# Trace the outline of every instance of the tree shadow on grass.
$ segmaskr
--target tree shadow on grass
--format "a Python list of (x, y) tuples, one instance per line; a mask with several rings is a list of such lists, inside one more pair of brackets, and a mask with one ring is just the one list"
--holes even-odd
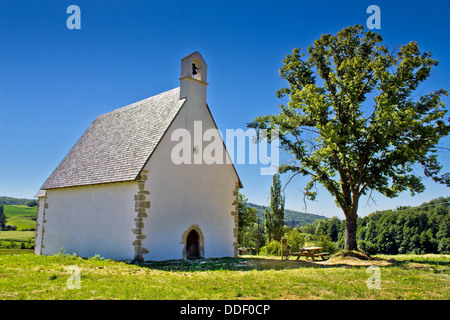
[(304, 268), (335, 268), (339, 267), (346, 268), (366, 268), (373, 264), (367, 261), (363, 264), (357, 264), (353, 261), (341, 261), (330, 263), (328, 261), (316, 260), (316, 261), (301, 259), (297, 260), (295, 257), (288, 260), (283, 260), (279, 257), (247, 256), (235, 258), (211, 258), (203, 259), (183, 260), (149, 261), (139, 264), (140, 266), (154, 270), (174, 272), (190, 272), (213, 271), (221, 271), (226, 270), (230, 271), (277, 270), (284, 270)]
[(434, 267), (450, 267), (450, 260), (444, 261), (436, 261), (427, 259), (423, 258), (425, 259), (410, 259), (400, 260), (390, 259), (387, 261), (391, 261), (394, 265), (419, 264)]
[(386, 258), (380, 257), (371, 257), (363, 252), (355, 251), (343, 251), (333, 255), (324, 261), (320, 258), (316, 258), (314, 262), (309, 258), (292, 256), (287, 260), (282, 260), (280, 256), (269, 256), (247, 255), (240, 256), (236, 258), (215, 258), (184, 260), (149, 261), (140, 265), (147, 268), (168, 271), (192, 272), (201, 271), (219, 271), (223, 270), (236, 271), (269, 270), (284, 270), (306, 268), (341, 268), (364, 269), (370, 266), (392, 267), (430, 268), (442, 271), (447, 269), (450, 264), (450, 260), (446, 259), (428, 259), (418, 256), (413, 259), (398, 259), (395, 256)]
[(238, 258), (207, 258), (203, 259), (174, 260), (158, 261), (148, 261), (139, 264), (140, 266), (155, 270), (175, 272), (187, 272), (210, 271), (218, 271), (222, 270), (237, 271), (248, 271), (254, 269), (249, 262), (248, 259)]
[(416, 261), (418, 260), (414, 261), (418, 263), (426, 264), (434, 266), (443, 266), (450, 267), (450, 260), (448, 261), (436, 261), (422, 260)]
[(271, 258), (251, 258), (252, 263), (258, 266), (260, 270), (284, 270), (288, 269), (311, 268), (339, 268), (337, 267), (346, 268), (365, 268), (371, 265), (371, 263), (367, 262), (363, 264), (357, 264), (353, 261), (338, 261), (332, 262), (328, 259), (324, 261), (322, 259), (313, 261), (309, 259), (299, 258), (301, 259), (292, 258), (288, 260), (275, 259)]

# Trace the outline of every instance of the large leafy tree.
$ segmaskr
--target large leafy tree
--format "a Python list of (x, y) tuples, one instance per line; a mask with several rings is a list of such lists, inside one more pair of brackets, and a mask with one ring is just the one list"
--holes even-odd
[(429, 76), (431, 71), (438, 63), (429, 52), (420, 52), (418, 44), (414, 41), (390, 51), (382, 42), (381, 34), (363, 30), (364, 26), (356, 25), (342, 30), (335, 35), (324, 34), (309, 47), (306, 53), (299, 47), (287, 55), (280, 70), (281, 77), (287, 81), (288, 86), (277, 91), (277, 97), (289, 100), (280, 106), (280, 114), (257, 117), (249, 126), (258, 129), (268, 129), (268, 140), (272, 138), (271, 129), (277, 129), (281, 145), (292, 158), (278, 168), (280, 173), (290, 172), (294, 175), (300, 174), (311, 178), (305, 189), (305, 195), (310, 199), (316, 198), (315, 185), (320, 183), (333, 196), (345, 215), (346, 226), (345, 249), (356, 250), (356, 224), (359, 199), (373, 190), (392, 199), (401, 192), (409, 189), (412, 195), (424, 191), (425, 187), (420, 177), (413, 169), (419, 163), (423, 168), (425, 176), (432, 177), (435, 181), (449, 185), (449, 173), (440, 174), (441, 166), (437, 159), (438, 141), (449, 133), (450, 128), (448, 119), (444, 119), (446, 111), (441, 98), (448, 93), (442, 89), (422, 95), (416, 90)]

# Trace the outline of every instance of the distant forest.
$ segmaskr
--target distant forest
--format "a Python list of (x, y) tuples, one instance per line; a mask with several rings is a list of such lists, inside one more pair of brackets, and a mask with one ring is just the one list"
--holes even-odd
[[(284, 214), (285, 225), (295, 228), (298, 228), (305, 225), (311, 224), (317, 220), (326, 219), (326, 217), (320, 215), (314, 214), (305, 213), (287, 209), (285, 209)], [(258, 218), (260, 218), (261, 223), (263, 222), (265, 209), (271, 207), (268, 207), (251, 203), (246, 204), (247, 207), (256, 208), (256, 214)]]
[[(412, 253), (416, 254), (433, 253), (439, 253), (450, 254), (450, 197), (441, 197), (416, 207), (402, 206), (392, 210), (377, 211), (357, 220), (357, 248), (370, 254), (382, 253), (387, 254), (401, 254)], [(325, 233), (339, 248), (343, 248), (345, 233), (345, 222), (334, 217), (330, 219), (317, 221), (299, 229), (302, 231), (316, 234)]]
[(27, 205), (30, 201), (34, 201), (37, 199), (22, 199), (4, 196), (0, 196), (0, 205)]
[(390, 254), (414, 253), (418, 254), (425, 253), (450, 253), (450, 197), (441, 197), (416, 207), (399, 207), (394, 210), (386, 210), (373, 213), (361, 219), (358, 225), (357, 236), (360, 249), (370, 253), (376, 252)]

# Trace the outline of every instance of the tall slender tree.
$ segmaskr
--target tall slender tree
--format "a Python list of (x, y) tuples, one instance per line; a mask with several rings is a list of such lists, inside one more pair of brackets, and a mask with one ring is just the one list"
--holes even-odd
[(266, 240), (266, 243), (270, 243), (273, 239), (273, 217), (270, 209), (266, 208), (264, 214), (264, 232)]
[(270, 190), (271, 201), (270, 202), (270, 210), (266, 208), (265, 215), (265, 228), (268, 241), (274, 240), (279, 241), (283, 235), (284, 217), (284, 212), (285, 198), (282, 193), (282, 190), (280, 176), (278, 173), (273, 176), (273, 183)]
[(417, 42), (413, 41), (395, 50), (389, 50), (382, 42), (382, 36), (378, 33), (364, 30), (362, 25), (342, 29), (337, 35), (324, 34), (307, 49), (307, 54), (299, 47), (286, 57), (280, 70), (281, 77), (287, 80), (288, 86), (277, 91), (278, 98), (288, 97), (289, 101), (281, 106), (281, 113), (256, 118), (248, 127), (268, 130), (267, 140), (271, 141), (271, 129), (276, 129), (281, 145), (292, 158), (278, 168), (280, 173), (290, 172), (294, 175), (310, 176), (310, 181), (306, 184), (305, 193), (309, 199), (315, 199), (314, 185), (321, 184), (331, 194), (345, 215), (346, 226), (345, 249), (356, 250), (356, 224), (360, 197), (375, 191), (391, 199), (408, 188), (412, 195), (425, 191), (425, 187), (415, 167), (421, 164), (425, 176), (443, 184), (450, 185), (450, 174), (440, 174), (441, 166), (436, 158), (439, 140), (450, 133), (449, 119), (445, 119), (446, 109), (441, 97), (449, 94), (442, 89), (422, 95), (424, 88), (417, 89), (429, 76), (433, 68), (438, 65), (438, 61), (432, 58), (432, 52), (420, 52)]
[(253, 226), (257, 221), (256, 208), (250, 207), (246, 205), (248, 200), (240, 191), (238, 194), (238, 243), (242, 245), (244, 234), (248, 231), (249, 227)]
[(6, 221), (6, 217), (4, 213), (4, 206), (2, 205), (0, 205), (0, 229), (6, 228), (5, 227)]

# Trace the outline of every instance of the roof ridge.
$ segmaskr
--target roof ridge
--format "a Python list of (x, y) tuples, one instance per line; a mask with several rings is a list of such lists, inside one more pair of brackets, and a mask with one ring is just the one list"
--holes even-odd
[(179, 90), (180, 88), (181, 87), (177, 87), (166, 91), (147, 98), (140, 100), (135, 102), (113, 110), (99, 115), (98, 117), (97, 115), (97, 119), (107, 115), (113, 114), (113, 113), (125, 111), (129, 109), (129, 108), (136, 107), (141, 104), (147, 102), (151, 99), (155, 99), (161, 96), (166, 94), (170, 94), (175, 90)]

